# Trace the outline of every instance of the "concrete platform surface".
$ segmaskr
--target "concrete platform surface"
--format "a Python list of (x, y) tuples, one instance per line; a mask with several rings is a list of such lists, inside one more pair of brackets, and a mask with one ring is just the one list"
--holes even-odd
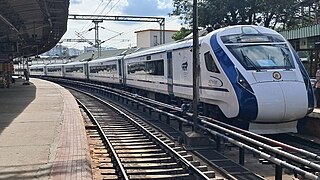
[(23, 81), (19, 80), (9, 88), (5, 89), (0, 89), (0, 179), (92, 179), (89, 150), (82, 117), (77, 104), (70, 92), (58, 85), (47, 81), (36, 79), (31, 79), (30, 85), (22, 85)]

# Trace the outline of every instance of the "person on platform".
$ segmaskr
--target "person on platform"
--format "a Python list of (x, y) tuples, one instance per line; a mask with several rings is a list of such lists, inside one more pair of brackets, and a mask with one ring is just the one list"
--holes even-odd
[(316, 103), (316, 107), (318, 107), (319, 109), (320, 105), (320, 63), (318, 64), (317, 64), (316, 79), (315, 86), (314, 84), (315, 90)]
[(27, 82), (29, 82), (29, 75), (27, 70), (25, 68), (24, 73), (24, 75)]

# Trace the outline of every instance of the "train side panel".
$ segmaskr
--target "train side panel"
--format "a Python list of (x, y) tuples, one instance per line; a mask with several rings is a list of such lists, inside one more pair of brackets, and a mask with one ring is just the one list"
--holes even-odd
[(156, 53), (156, 54), (126, 58), (124, 58), (125, 73), (126, 75), (125, 79), (126, 85), (139, 88), (150, 91), (168, 94), (167, 75), (167, 61), (166, 52)]
[(185, 48), (173, 50), (172, 56), (173, 68), (173, 91), (175, 96), (186, 98), (191, 100), (193, 91), (192, 89), (193, 85), (193, 70), (192, 63), (193, 65), (192, 58), (192, 47), (185, 47)]
[(46, 68), (46, 74), (47, 76), (58, 77), (63, 77), (64, 73), (63, 75), (63, 64), (50, 64), (52, 65), (47, 65)]
[(226, 72), (222, 68), (212, 50), (209, 39), (204, 38), (202, 45), (201, 43), (200, 54), (200, 65), (201, 69), (200, 94), (201, 101), (205, 102), (209, 104), (214, 104), (218, 106), (224, 115), (228, 118), (233, 118), (238, 116), (239, 112), (239, 104), (234, 90), (229, 80), (226, 75)]
[(90, 80), (96, 81), (109, 83), (116, 84), (120, 84), (121, 80), (122, 82), (122, 77), (120, 72), (118, 71), (121, 71), (121, 59), (116, 59), (112, 58), (114, 59), (104, 59), (100, 60), (92, 61), (88, 63), (89, 79)]
[(45, 69), (45, 65), (33, 65), (29, 67), (29, 72), (31, 76), (45, 76), (46, 74)]
[(64, 67), (64, 77), (68, 78), (79, 79), (87, 79), (86, 72), (86, 62), (76, 62), (74, 63), (65, 64)]

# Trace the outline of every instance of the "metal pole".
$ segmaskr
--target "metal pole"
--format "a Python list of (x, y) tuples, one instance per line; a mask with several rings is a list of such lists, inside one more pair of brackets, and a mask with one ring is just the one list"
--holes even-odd
[[(275, 180), (282, 180), (282, 167), (281, 166), (276, 164), (275, 167), (276, 165), (275, 170)], [(279, 158), (279, 155), (276, 155), (276, 158)]]
[(94, 30), (95, 28), (95, 46), (98, 50), (98, 57), (100, 57), (100, 48), (99, 35), (99, 31), (98, 27), (99, 28), (98, 24), (103, 22), (103, 20), (95, 20), (91, 21), (95, 24)]
[(163, 44), (167, 43), (166, 42), (165, 37), (166, 32), (165, 31), (165, 20), (163, 20)]
[(163, 32), (162, 27), (163, 27), (160, 21), (159, 25), (160, 23), (160, 44), (164, 44), (162, 42), (162, 36)]
[(198, 22), (198, 15), (197, 0), (193, 0), (193, 114), (194, 130), (197, 131), (198, 131), (198, 113), (199, 93), (199, 72), (200, 68), (199, 63), (199, 49)]
[(239, 148), (239, 163), (240, 165), (244, 165), (245, 159), (245, 149), (240, 147)]

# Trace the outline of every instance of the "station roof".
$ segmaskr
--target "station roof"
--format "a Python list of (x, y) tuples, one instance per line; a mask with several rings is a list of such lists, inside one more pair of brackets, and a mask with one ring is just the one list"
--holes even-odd
[(303, 27), (295, 29), (284, 31), (278, 32), (281, 34), (288, 40), (298, 39), (312, 37), (316, 36), (320, 36), (320, 24), (314, 24), (316, 25), (312, 25), (305, 27)]
[(23, 56), (27, 57), (40, 54), (49, 50), (57, 44), (66, 31), (67, 27), (68, 12), (69, 6), (69, 0), (41, 0), (43, 1), (35, 0), (1, 0), (0, 13), (0, 54), (11, 54), (15, 57)]
[(90, 59), (96, 59), (107, 58), (116, 56), (120, 56), (126, 54), (130, 54), (138, 50), (139, 49), (133, 48), (129, 48), (131, 49), (113, 49), (101, 51), (101, 55), (99, 58), (97, 52), (95, 53), (90, 52), (86, 53), (84, 53), (73, 59), (71, 60), (76, 61), (86, 61)]

